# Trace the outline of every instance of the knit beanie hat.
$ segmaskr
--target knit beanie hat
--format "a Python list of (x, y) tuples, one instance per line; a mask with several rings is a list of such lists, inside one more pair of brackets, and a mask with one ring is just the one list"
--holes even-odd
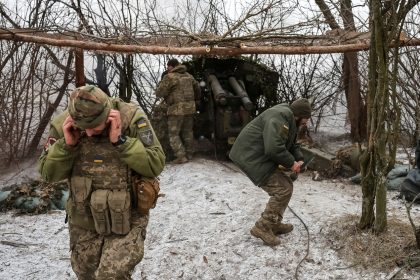
[(292, 110), (295, 117), (302, 118), (310, 118), (311, 116), (311, 107), (310, 102), (306, 99), (304, 97), (293, 102), (290, 106), (291, 110)]
[(108, 117), (110, 111), (112, 107), (112, 103), (110, 98), (99, 88), (91, 85), (87, 85), (75, 89), (70, 95), (68, 110), (70, 115), (75, 122), (75, 126), (82, 129), (92, 128), (96, 127), (102, 123), (105, 122)]

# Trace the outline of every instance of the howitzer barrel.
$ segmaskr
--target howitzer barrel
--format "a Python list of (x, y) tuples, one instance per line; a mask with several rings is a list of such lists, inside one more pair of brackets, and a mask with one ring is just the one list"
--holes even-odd
[(208, 77), (208, 82), (212, 90), (213, 95), (215, 100), (222, 105), (226, 105), (227, 103), (226, 97), (226, 93), (220, 84), (216, 76), (212, 74), (211, 73)]
[(235, 77), (232, 76), (228, 78), (229, 83), (236, 95), (241, 98), (241, 100), (244, 106), (247, 111), (251, 111), (253, 108), (253, 104), (249, 98), (248, 95), (243, 86), (240, 85), (238, 81)]

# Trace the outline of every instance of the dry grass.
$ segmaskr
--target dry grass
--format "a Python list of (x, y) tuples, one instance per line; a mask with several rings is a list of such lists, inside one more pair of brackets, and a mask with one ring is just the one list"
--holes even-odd
[(338, 219), (327, 232), (326, 237), (330, 242), (332, 248), (339, 252), (339, 256), (351, 264), (351, 266), (360, 265), (367, 268), (384, 272), (389, 272), (397, 266), (400, 266), (406, 258), (420, 252), (416, 246), (413, 229), (408, 222), (403, 222), (394, 218), (388, 219), (388, 231), (378, 235), (372, 233), (371, 231), (361, 230), (357, 227), (359, 220), (359, 216), (353, 215), (349, 215)]

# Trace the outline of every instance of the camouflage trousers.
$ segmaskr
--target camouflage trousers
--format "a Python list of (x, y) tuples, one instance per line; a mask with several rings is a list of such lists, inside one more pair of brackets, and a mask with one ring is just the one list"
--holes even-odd
[(271, 227), (271, 225), (280, 223), (282, 221), (284, 213), (287, 207), (292, 195), (293, 191), (293, 183), (290, 177), (282, 171), (277, 169), (274, 173), (263, 182), (260, 186), (270, 196), (267, 204), (264, 211), (261, 215), (261, 217), (256, 223), (263, 227)]
[(71, 263), (73, 270), (79, 279), (85, 280), (120, 279), (131, 279), (131, 274), (137, 264), (142, 260), (144, 253), (144, 242), (146, 235), (146, 229), (148, 222), (148, 216), (137, 216), (132, 219), (130, 232), (123, 236), (114, 234), (107, 236), (100, 235), (94, 231), (89, 230), (73, 225), (69, 224), (70, 243), (71, 255)]
[(177, 158), (181, 158), (187, 156), (193, 156), (193, 123), (194, 119), (193, 115), (168, 115), (168, 129), (169, 139), (170, 145), (174, 153)]

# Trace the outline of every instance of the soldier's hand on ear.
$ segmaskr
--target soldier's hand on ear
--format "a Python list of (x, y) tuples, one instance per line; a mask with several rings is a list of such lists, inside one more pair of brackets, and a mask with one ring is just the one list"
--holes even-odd
[(78, 143), (80, 136), (80, 130), (75, 127), (74, 125), (74, 121), (71, 116), (68, 116), (65, 120), (62, 127), (63, 127), (63, 131), (65, 140), (65, 143), (70, 146), (74, 146)]
[(109, 134), (109, 138), (111, 143), (116, 143), (118, 140), (118, 138), (121, 134), (121, 118), (120, 113), (118, 110), (112, 109), (111, 110), (109, 114), (108, 121), (110, 123)]

